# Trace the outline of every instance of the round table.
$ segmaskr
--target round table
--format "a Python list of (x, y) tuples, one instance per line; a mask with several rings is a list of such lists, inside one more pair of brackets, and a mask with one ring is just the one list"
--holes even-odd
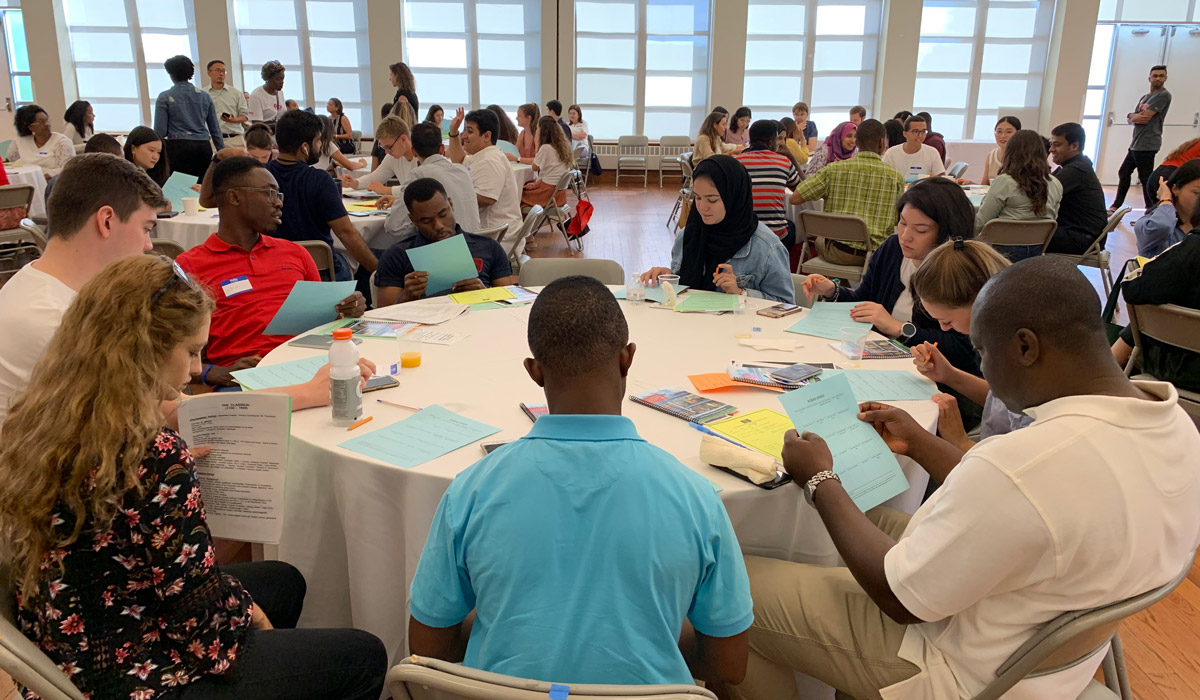
[[(329, 408), (299, 411), (292, 416), (283, 531), (278, 547), (266, 547), (266, 555), (295, 564), (307, 579), (308, 591), (301, 625), (307, 627), (355, 627), (372, 632), (385, 643), (394, 662), (406, 655), (407, 593), (438, 503), (454, 476), (484, 456), (477, 443), (408, 470), (338, 447), (340, 443), (410, 416), (413, 412), (377, 402), (377, 398), (421, 408), (432, 403), (501, 429), (484, 442), (516, 440), (527, 433), (532, 424), (517, 404), (545, 402), (542, 391), (523, 370), (529, 306), (470, 312), (437, 328), (470, 335), (453, 346), (423, 344), (423, 366), (400, 371), (398, 387), (364, 395), (364, 415), (375, 419), (353, 433), (333, 425)], [(638, 350), (628, 377), (627, 394), (667, 387), (693, 390), (687, 375), (721, 371), (731, 361), (770, 361), (842, 362), (845, 358), (829, 347), (827, 339), (783, 333), (798, 318), (674, 313), (643, 302), (620, 301)], [(700, 462), (698, 453), (701, 434), (683, 421), (626, 400), (622, 412), (634, 422), (641, 435), (717, 485), (744, 553), (810, 563), (837, 564), (839, 557), (819, 517), (794, 485), (766, 491)], [(725, 390), (711, 395), (746, 412), (763, 407), (783, 411), (776, 392), (756, 388)], [(898, 456), (911, 489), (887, 504), (912, 513), (920, 503), (929, 477), (914, 461)], [(803, 345), (795, 351), (758, 351), (739, 345), (734, 332), (752, 325), (762, 327), (761, 337), (798, 339)], [(393, 339), (363, 338), (359, 352), (381, 367), (398, 362), (399, 344)], [(898, 403), (930, 430), (936, 425), (937, 411), (932, 401)], [(284, 344), (267, 355), (263, 365), (299, 359), (320, 353)], [(914, 370), (911, 360), (872, 360), (870, 368)], [(774, 303), (750, 298), (748, 313)], [(445, 297), (414, 303), (449, 303)]]
[(42, 218), (46, 216), (45, 189), (47, 183), (42, 167), (34, 165), (4, 165), (10, 184), (25, 184), (34, 186), (34, 191), (28, 215), (34, 217)]

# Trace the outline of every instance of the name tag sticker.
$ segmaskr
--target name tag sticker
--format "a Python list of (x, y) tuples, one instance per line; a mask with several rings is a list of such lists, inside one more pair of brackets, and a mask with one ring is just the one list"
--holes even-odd
[(253, 287), (247, 276), (241, 276), (229, 279), (220, 283), (223, 292), (226, 298), (230, 298), (249, 291), (252, 291)]

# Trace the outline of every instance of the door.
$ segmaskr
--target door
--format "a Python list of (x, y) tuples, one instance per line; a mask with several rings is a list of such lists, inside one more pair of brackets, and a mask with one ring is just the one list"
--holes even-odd
[(0, 141), (15, 140), (16, 136), (15, 127), (13, 123), (14, 107), (13, 84), (10, 71), (11, 62), (7, 45), (8, 27), (4, 25), (8, 18), (7, 13), (0, 12)]
[(1157, 156), (1156, 165), (1160, 164), (1173, 149), (1183, 142), (1200, 136), (1200, 80), (1195, 71), (1200, 65), (1200, 26), (1171, 26), (1168, 38), (1166, 59), (1163, 63), (1168, 66), (1168, 80), (1165, 87), (1172, 93), (1172, 103), (1168, 111), (1164, 126), (1162, 147)]
[[(1171, 26), (1155, 26), (1120, 25), (1116, 33), (1109, 74), (1108, 88), (1105, 95), (1105, 117), (1096, 169), (1101, 182), (1106, 185), (1116, 185), (1118, 168), (1124, 159), (1132, 138), (1132, 126), (1127, 123), (1127, 114), (1135, 110), (1140, 97), (1149, 91), (1148, 77), (1152, 66), (1162, 63)], [(1180, 79), (1187, 75), (1188, 69), (1181, 65), (1175, 71)], [(1173, 116), (1174, 103), (1167, 115)], [(1170, 71), (1167, 84), (1170, 90)]]

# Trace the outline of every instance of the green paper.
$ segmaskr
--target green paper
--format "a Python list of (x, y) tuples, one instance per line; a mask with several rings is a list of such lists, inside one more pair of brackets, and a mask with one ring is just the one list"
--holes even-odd
[(406, 251), (414, 271), (420, 271), (429, 273), (425, 294), (431, 296), (450, 289), (458, 282), (475, 278), (479, 275), (464, 236), (453, 235), (441, 241), (411, 248)]
[(816, 377), (816, 381), (826, 381), (840, 375), (845, 375), (856, 400), (860, 402), (873, 401), (894, 401), (927, 400), (938, 391), (936, 386), (906, 370), (845, 370), (833, 369), (827, 370)]
[(462, 416), (435, 404), (427, 407), (415, 414), (390, 425), (340, 443), (340, 447), (404, 468), (412, 468), (499, 432), (498, 428)]
[(703, 312), (734, 311), (740, 308), (740, 300), (739, 295), (720, 293), (714, 293), (692, 292), (679, 298), (674, 310), (678, 312)]
[(871, 329), (871, 324), (855, 321), (849, 316), (855, 304), (830, 302), (817, 302), (795, 323), (785, 330), (789, 332), (837, 340), (841, 340), (842, 329), (851, 328), (859, 329), (865, 336)]
[(193, 185), (197, 184), (196, 177), (180, 172), (174, 172), (163, 185), (161, 189), (164, 196), (171, 202), (172, 210), (176, 212), (183, 212), (183, 198), (199, 198), (199, 193), (192, 189)]
[(244, 389), (252, 391), (289, 386), (306, 382), (312, 379), (318, 370), (329, 362), (326, 354), (311, 357), (293, 361), (233, 371), (232, 376)]
[(356, 282), (352, 280), (343, 282), (325, 282), (298, 280), (294, 285), (288, 296), (271, 321), (262, 333), (269, 335), (296, 335), (330, 322), (337, 317), (336, 305), (355, 293)]

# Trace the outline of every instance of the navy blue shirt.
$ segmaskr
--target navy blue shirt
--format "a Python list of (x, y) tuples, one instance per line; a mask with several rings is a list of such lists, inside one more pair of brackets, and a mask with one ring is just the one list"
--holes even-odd
[(307, 240), (321, 240), (334, 247), (329, 222), (348, 216), (337, 183), (325, 172), (301, 163), (285, 164), (277, 160), (268, 163), (266, 167), (275, 178), (284, 197), (281, 226), (271, 235), (295, 242)]
[[(486, 236), (465, 232), (461, 227), (456, 225), (457, 235), (464, 236), (475, 265), (479, 278), (485, 287), (491, 287), (493, 280), (511, 276), (512, 272), (510, 261), (502, 246), (495, 240)], [(408, 250), (433, 243), (422, 234), (418, 234), (399, 241), (388, 248), (379, 260), (376, 276), (376, 285), (380, 287), (404, 287), (404, 279), (406, 275), (415, 271), (407, 253)], [(449, 294), (451, 290), (445, 290), (436, 296)]]

